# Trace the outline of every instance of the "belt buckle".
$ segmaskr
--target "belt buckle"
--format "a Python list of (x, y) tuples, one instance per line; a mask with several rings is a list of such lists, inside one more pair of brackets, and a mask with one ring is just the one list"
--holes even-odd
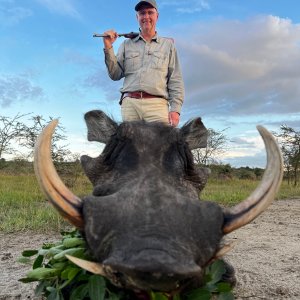
[(143, 97), (143, 91), (140, 91), (139, 93), (140, 95), (140, 99), (144, 98)]

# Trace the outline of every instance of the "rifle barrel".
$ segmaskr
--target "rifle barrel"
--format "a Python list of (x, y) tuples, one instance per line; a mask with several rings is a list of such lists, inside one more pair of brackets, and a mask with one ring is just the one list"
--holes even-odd
[[(121, 37), (130, 38), (134, 38), (138, 36), (140, 34), (137, 32), (131, 32), (129, 33), (119, 33), (118, 36)], [(108, 35), (95, 33), (94, 32), (93, 37), (108, 37)]]

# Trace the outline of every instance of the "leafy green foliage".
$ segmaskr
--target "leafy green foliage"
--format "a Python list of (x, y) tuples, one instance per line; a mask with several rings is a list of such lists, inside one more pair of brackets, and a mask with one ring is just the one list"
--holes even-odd
[[(49, 244), (44, 244), (39, 250), (26, 250), (22, 252), (22, 257), (18, 258), (18, 262), (32, 264), (32, 270), (28, 272), (26, 277), (19, 280), (24, 283), (35, 282), (39, 282), (34, 293), (38, 296), (43, 296), (48, 300), (62, 300), (66, 299), (75, 300), (87, 299), (96, 300), (127, 300), (140, 299), (133, 292), (117, 288), (110, 284), (111, 283), (101, 276), (93, 274), (77, 266), (68, 260), (64, 255), (69, 254), (82, 259), (93, 260), (87, 252), (85, 242), (76, 229), (74, 232), (62, 232), (62, 240), (57, 243)], [(231, 291), (231, 286), (227, 283), (221, 281), (222, 275), (226, 272), (223, 260), (217, 260), (206, 268), (203, 287), (189, 291), (184, 293), (170, 294), (155, 292), (145, 292), (142, 299), (153, 300), (209, 300), (216, 295), (218, 300), (230, 300), (234, 299)]]
[(213, 295), (217, 295), (217, 300), (230, 300), (234, 299), (232, 292), (231, 294), (232, 287), (227, 283), (221, 281), (222, 277), (225, 272), (225, 266), (223, 260), (217, 260), (207, 267), (205, 271), (204, 283), (203, 287), (193, 290), (187, 294), (185, 300), (208, 300), (212, 299)]
[(40, 250), (27, 250), (23, 251), (22, 256), (19, 260), (19, 262), (32, 264), (32, 270), (28, 272), (26, 277), (19, 280), (24, 283), (33, 282), (39, 282), (34, 293), (38, 296), (43, 296), (50, 300), (54, 299), (56, 300), (69, 299), (73, 300), (84, 299), (101, 300), (107, 299), (112, 300), (121, 298), (116, 295), (111, 291), (108, 290), (109, 283), (102, 277), (88, 272), (75, 265), (64, 256), (69, 254), (82, 259), (91, 259), (87, 253), (85, 243), (83, 239), (77, 231), (62, 233), (62, 240), (54, 244), (44, 244)]

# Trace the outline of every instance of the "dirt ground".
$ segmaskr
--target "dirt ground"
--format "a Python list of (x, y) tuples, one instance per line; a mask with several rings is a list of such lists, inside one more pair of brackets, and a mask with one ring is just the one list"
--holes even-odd
[[(277, 299), (300, 299), (300, 199), (296, 200), (287, 200), (274, 202), (269, 209), (252, 223), (226, 237), (226, 241), (236, 241), (236, 246), (227, 256), (228, 261), (230, 261), (236, 270), (238, 283), (235, 289), (235, 299), (266, 299), (270, 300)], [(23, 284), (17, 281), (28, 271), (28, 267), (16, 262), (16, 259), (24, 249), (38, 249), (44, 242), (59, 240), (60, 236), (47, 236), (39, 234), (29, 233), (23, 233), (6, 234), (0, 233), (0, 300), (5, 299), (38, 299), (33, 296), (34, 284)]]

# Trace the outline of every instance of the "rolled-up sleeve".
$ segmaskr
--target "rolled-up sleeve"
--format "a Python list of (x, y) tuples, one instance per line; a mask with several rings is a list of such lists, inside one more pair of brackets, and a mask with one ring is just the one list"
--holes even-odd
[(170, 107), (170, 111), (174, 111), (180, 113), (183, 102), (184, 96), (184, 86), (181, 69), (179, 61), (177, 52), (175, 47), (172, 47), (172, 49), (170, 53), (170, 59), (168, 71), (168, 77), (167, 86), (168, 90)]
[(115, 81), (119, 80), (124, 77), (124, 44), (121, 44), (116, 57), (113, 48), (108, 49), (104, 49), (105, 58), (105, 62), (108, 72), (110, 78)]

